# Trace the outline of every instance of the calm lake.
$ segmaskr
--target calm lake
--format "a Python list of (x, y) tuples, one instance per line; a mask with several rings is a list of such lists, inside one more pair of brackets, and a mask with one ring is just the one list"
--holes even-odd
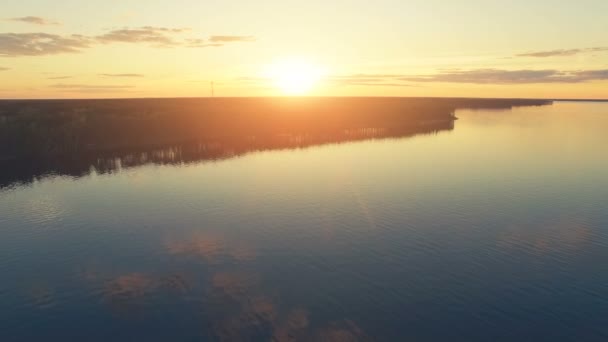
[[(175, 162), (125, 166), (129, 160), (113, 160), (111, 171), (102, 172), (93, 165), (78, 177), (55, 172), (27, 181), (6, 182), (0, 189), (0, 341), (8, 341), (369, 341), (608, 341), (608, 103), (557, 102), (553, 105), (502, 110), (457, 111), (455, 124), (418, 135), (387, 135), (372, 129), (355, 139), (315, 144), (302, 148), (253, 149), (244, 153), (222, 153), (220, 157), (180, 162), (175, 150), (158, 152)], [(22, 172), (5, 167), (0, 173), (7, 175)]]

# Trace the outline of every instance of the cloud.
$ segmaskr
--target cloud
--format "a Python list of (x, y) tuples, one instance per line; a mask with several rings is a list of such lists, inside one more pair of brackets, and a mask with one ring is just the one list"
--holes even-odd
[(113, 30), (105, 34), (96, 37), (97, 40), (102, 43), (147, 43), (155, 47), (169, 47), (181, 45), (180, 41), (176, 40), (173, 36), (179, 34), (189, 31), (189, 28), (169, 28), (145, 26), (146, 27), (134, 28), (132, 29), (128, 28)]
[(353, 86), (373, 86), (392, 87), (419, 87), (419, 85), (416, 85), (401, 83), (377, 82), (348, 82), (342, 85)]
[(103, 73), (104, 74), (99, 74), (99, 76), (108, 77), (122, 77), (133, 78), (146, 77), (142, 74), (128, 73), (115, 74)]
[(66, 53), (77, 53), (91, 46), (91, 40), (85, 36), (79, 35), (61, 36), (53, 34), (41, 33), (0, 33), (0, 56), (6, 57), (27, 56), (39, 56)]
[(12, 21), (38, 25), (60, 25), (60, 23), (55, 21), (50, 20), (45, 18), (34, 16), (27, 16), (23, 17), (19, 17), (7, 19), (7, 20)]
[(256, 40), (254, 36), (228, 36), (224, 35), (220, 36), (214, 35), (216, 36), (211, 36), (208, 40), (200, 39), (186, 39), (186, 46), (194, 48), (219, 47), (226, 45), (224, 44), (243, 42), (252, 42)]
[(51, 88), (64, 90), (74, 92), (87, 92), (94, 93), (99, 92), (103, 93), (108, 92), (116, 92), (127, 91), (136, 87), (131, 85), (102, 85), (80, 84), (54, 84), (49, 86)]
[(536, 57), (540, 58), (549, 57), (556, 57), (571, 56), (585, 53), (600, 52), (608, 51), (608, 47), (593, 47), (595, 48), (575, 49), (561, 49), (544, 51), (540, 51), (524, 53), (516, 55), (518, 57)]
[(519, 54), (516, 56), (521, 57), (543, 57), (564, 56), (570, 56), (575, 55), (580, 53), (585, 50), (577, 49), (558, 49), (560, 50), (542, 51), (534, 52)]
[(114, 30), (102, 35), (95, 37), (100, 43), (147, 43), (155, 47), (177, 47), (181, 46), (186, 47), (202, 48), (207, 47), (221, 47), (228, 43), (243, 42), (250, 42), (255, 41), (255, 37), (251, 36), (211, 36), (208, 40), (197, 38), (193, 38), (179, 39), (179, 35), (189, 32), (190, 28), (170, 28), (146, 26), (138, 28), (129, 28)]
[(73, 77), (71, 76), (56, 76), (52, 77), (48, 77), (47, 79), (52, 80), (56, 80), (69, 79)]
[(221, 43), (208, 43), (206, 40), (202, 39), (187, 39), (186, 42), (187, 42), (186, 47), (196, 48), (217, 47), (221, 47), (225, 45)]
[(399, 78), (400, 80), (414, 82), (433, 82), (456, 83), (491, 84), (523, 84), (546, 83), (578, 83), (590, 81), (604, 80), (608, 80), (608, 69), (604, 70), (592, 70), (562, 71), (550, 69), (544, 70), (510, 70), (490, 69), (465, 70), (454, 70), (444, 71), (434, 75), (424, 75), (404, 76)]
[(329, 79), (333, 83), (344, 86), (371, 86), (394, 87), (413, 87), (418, 85), (414, 85), (406, 83), (401, 79), (404, 75), (392, 74), (355, 74), (351, 75), (334, 76)]
[(135, 44), (143, 44), (158, 48), (183, 47), (203, 48), (208, 47), (220, 47), (230, 43), (255, 41), (254, 36), (211, 36), (208, 40), (197, 38), (183, 38), (179, 36), (192, 31), (188, 28), (173, 28), (144, 26), (137, 28), (127, 28), (112, 30), (104, 34), (93, 36), (85, 36), (76, 34), (63, 36), (45, 33), (0, 33), (0, 57), (38, 56), (68, 53), (78, 53), (85, 49), (100, 44), (126, 43)]
[[(472, 70), (444, 70), (435, 74), (421, 75), (395, 74), (364, 74), (338, 75), (327, 77), (326, 81), (338, 86), (394, 87), (421, 87), (423, 83), (458, 83), (481, 84), (497, 84), (501, 85), (522, 84), (565, 83), (580, 83), (594, 81), (608, 80), (608, 69), (563, 71), (551, 69), (541, 70), (512, 70), (490, 69), (476, 69)], [(266, 78), (252, 77), (240, 77), (235, 81), (252, 84), (263, 84), (270, 81)]]
[(593, 48), (588, 48), (587, 51), (594, 52), (604, 52), (608, 51), (608, 47), (595, 47)]
[(77, 84), (54, 84), (49, 87), (63, 89), (80, 88), (101, 89), (101, 88), (106, 89), (119, 89), (132, 88), (135, 86), (125, 85), (97, 85)]
[[(325, 79), (328, 82), (338, 86), (370, 86), (393, 87), (420, 87), (421, 85), (409, 83), (401, 79), (405, 75), (395, 74), (354, 74), (350, 75), (337, 75), (329, 77)], [(239, 77), (235, 81), (244, 83), (262, 85), (272, 81), (272, 79), (261, 77)]]
[(10, 70), (10, 68), (2, 67), (0, 67), (0, 71), (5, 71)]
[(213, 43), (219, 43), (240, 42), (251, 42), (256, 40), (255, 37), (251, 36), (242, 36), (220, 35), (214, 35), (209, 38), (209, 41)]
[(603, 69), (605, 70), (594, 70), (582, 71), (578, 71), (574, 74), (576, 78), (577, 78), (581, 81), (602, 80), (608, 80), (608, 69)]

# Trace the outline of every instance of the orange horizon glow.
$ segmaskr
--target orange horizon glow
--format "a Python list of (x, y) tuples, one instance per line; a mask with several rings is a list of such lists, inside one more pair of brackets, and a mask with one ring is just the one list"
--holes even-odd
[(269, 0), (261, 4), (238, 0), (229, 4), (184, 0), (175, 6), (160, 0), (113, 2), (94, 0), (87, 2), (31, 0), (4, 4), (0, 25), (0, 99), (203, 97), (211, 96), (210, 82), (214, 83), (215, 97), (298, 96), (363, 96), (608, 99), (608, 23), (603, 14), (608, 12), (608, 2), (601, 0), (582, 0), (574, 4), (540, 0), (533, 3), (517, 0), (504, 4), (479, 0), (452, 2), (429, 0), (359, 2), (344, 4), (313, 0), (295, 5), (276, 0)]

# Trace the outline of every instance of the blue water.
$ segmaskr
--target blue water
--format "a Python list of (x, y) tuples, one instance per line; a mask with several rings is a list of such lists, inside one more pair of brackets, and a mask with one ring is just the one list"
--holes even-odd
[(319, 145), (304, 148), (259, 151), (220, 160), (118, 167), (110, 172), (98, 172), (93, 165), (83, 177), (50, 174), (0, 189), (0, 341), (78, 340), (99, 341), (608, 341), (608, 104), (558, 102), (551, 106), (518, 108), (504, 111), (459, 111), (453, 128), (424, 135)]

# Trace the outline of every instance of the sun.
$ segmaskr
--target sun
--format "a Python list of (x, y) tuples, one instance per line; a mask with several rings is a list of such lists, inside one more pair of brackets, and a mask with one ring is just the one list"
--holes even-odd
[(269, 67), (268, 75), (278, 89), (280, 89), (284, 94), (291, 95), (304, 95), (309, 93), (318, 83), (321, 79), (323, 75), (322, 69), (318, 66), (303, 60), (294, 59), (292, 60), (288, 60), (276, 62)]

